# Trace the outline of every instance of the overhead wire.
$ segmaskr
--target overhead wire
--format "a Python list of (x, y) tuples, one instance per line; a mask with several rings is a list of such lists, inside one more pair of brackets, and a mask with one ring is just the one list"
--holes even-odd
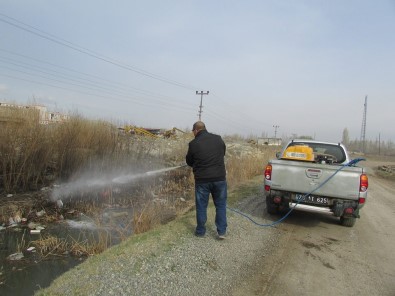
[[(39, 77), (57, 82), (71, 85), (88, 89), (98, 91), (102, 91), (108, 94), (112, 95), (130, 97), (130, 94), (119, 90), (103, 86), (99, 83), (94, 81), (90, 81), (86, 83), (85, 79), (82, 80), (65, 76), (61, 73), (59, 73), (50, 69), (46, 71), (36, 69), (31, 65), (24, 63), (16, 62), (12, 62), (4, 59), (0, 56), (0, 62), (4, 62), (10, 64), (26, 69), (40, 73), (46, 74), (53, 77), (44, 76), (42, 75), (19, 70), (8, 67), (2, 67), (4, 68), (32, 76)], [(153, 98), (160, 104), (169, 106), (173, 106), (176, 108), (187, 109), (191, 109), (190, 105), (184, 105), (184, 106), (170, 102), (167, 99), (166, 101), (160, 98)], [(56, 73), (56, 76), (52, 73), (46, 72), (48, 71), (52, 71)], [(54, 77), (63, 79), (67, 81), (60, 80), (53, 78)], [(139, 100), (138, 98), (134, 98), (135, 100)], [(44, 67), (38, 67), (42, 69)]]
[[(129, 65), (118, 61), (71, 42), (27, 24), (7, 15), (0, 13), (0, 21), (8, 24), (19, 29), (30, 33), (58, 44), (103, 61), (124, 69), (132, 71), (141, 75), (180, 87), (191, 90), (196, 90), (197, 88), (167, 78)], [(229, 113), (223, 112), (224, 115), (220, 115), (212, 110), (208, 109), (208, 113), (220, 120), (224, 121), (228, 125), (232, 125), (237, 128), (244, 127), (242, 128), (251, 130), (254, 125), (248, 126), (245, 123), (245, 118), (253, 119), (248, 115), (242, 115), (239, 109), (235, 114), (239, 117), (239, 120), (229, 119)], [(80, 72), (79, 71), (60, 66), (57, 66), (79, 74), (95, 77), (99, 79), (104, 79), (97, 76)], [(222, 100), (223, 104), (221, 107), (225, 106), (232, 109), (232, 111), (235, 110), (227, 101), (214, 94), (218, 99)], [(162, 106), (180, 108), (178, 105), (171, 104), (167, 101), (165, 106), (164, 101)], [(77, 84), (76, 86), (91, 89), (91, 88)], [(42, 79), (48, 79), (56, 81), (56, 79), (46, 77)], [(37, 60), (38, 61), (52, 65), (54, 65), (48, 62)], [(30, 83), (37, 83), (37, 81), (29, 80)], [(9, 51), (0, 48), (0, 50), (10, 53)], [(49, 86), (56, 87), (49, 84), (39, 83)], [(72, 78), (66, 78), (70, 80), (77, 80)], [(12, 79), (18, 79), (15, 75)], [(148, 91), (140, 90), (140, 91), (148, 93)], [(90, 95), (95, 95), (90, 93), (84, 93)], [(26, 57), (23, 54), (18, 56)], [(61, 82), (58, 80), (59, 83), (64, 83), (66, 82)], [(93, 82), (91, 83), (95, 84), (98, 82)], [(73, 85), (72, 83), (68, 83), (69, 85)], [(114, 92), (109, 94), (114, 95)], [(104, 89), (101, 86), (99, 88)], [(155, 99), (160, 101), (158, 98)], [(64, 89), (68, 89), (66, 88), (62, 87)]]
[[(92, 76), (94, 79), (79, 78), (69, 77), (69, 75), (46, 67), (39, 66), (29, 63), (23, 62), (7, 57), (0, 57), (0, 61), (37, 72), (72, 81), (77, 82), (77, 84), (75, 83), (67, 82), (57, 79), (10, 68), (10, 70), (19, 72), (31, 76), (39, 77), (57, 82), (84, 88), (87, 89), (96, 91), (101, 90), (106, 91), (109, 95), (124, 96), (129, 97), (129, 93), (120, 92), (112, 87), (110, 82), (109, 87), (102, 87), (103, 83), (95, 80), (97, 78), (106, 82), (108, 81), (100, 77), (91, 75), (69, 68), (66, 70), (81, 74), (84, 76)], [(209, 115), (223, 122), (228, 126), (231, 126), (235, 132), (244, 131), (251, 131), (251, 126), (246, 125), (233, 119), (229, 121), (229, 117), (224, 116), (210, 109), (213, 107), (208, 107), (206, 110)], [(193, 109), (190, 104), (182, 106), (178, 103), (173, 103), (168, 100), (164, 101), (156, 97), (155, 100), (159, 101), (159, 105), (163, 106), (166, 105), (167, 109), (171, 109), (172, 106), (176, 109), (193, 112)], [(37, 61), (59, 68), (65, 68), (61, 66), (40, 60)], [(150, 106), (156, 106), (151, 102), (149, 103), (144, 103), (141, 105)], [(29, 79), (29, 83), (37, 83), (37, 81)], [(139, 98), (132, 98), (127, 101), (135, 101)], [(20, 54), (22, 57), (30, 59), (31, 58)], [(0, 51), (9, 52), (0, 48)], [(87, 87), (86, 80), (88, 83), (91, 87)], [(95, 94), (89, 93), (90, 96)], [(14, 76), (14, 80), (18, 78)], [(69, 90), (73, 90), (69, 88)], [(37, 70), (42, 69), (44, 70)]]
[[(14, 76), (0, 73), (0, 76), (6, 77), (27, 82), (32, 83), (48, 86), (73, 92), (91, 96), (95, 97), (99, 97), (107, 100), (109, 99), (126, 102), (131, 102), (140, 105), (145, 106), (158, 107), (158, 105), (145, 101), (136, 100), (135, 98), (127, 97), (128, 98), (116, 96), (108, 96), (100, 94), (87, 92), (85, 91), (77, 90), (62, 86), (45, 82), (41, 82), (36, 80), (28, 79)], [(178, 106), (171, 106), (167, 104), (162, 104), (160, 108), (171, 109), (175, 107), (178, 108)], [(15, 71), (23, 73), (34, 76), (38, 76), (30, 73), (24, 72), (19, 70), (15, 70)], [(51, 80), (56, 82), (65, 83), (56, 79), (47, 78), (45, 79)], [(71, 85), (82, 86), (71, 83), (66, 83)], [(87, 87), (83, 88), (91, 89)]]
[(224, 99), (217, 95), (218, 94), (213, 93), (213, 95), (221, 101), (223, 105), (233, 111), (234, 110), (238, 110), (234, 114), (240, 118), (238, 119), (245, 120), (245, 118), (248, 118), (249, 121), (253, 121), (255, 122), (254, 127), (255, 125), (256, 124), (261, 126), (264, 125), (270, 125), (270, 124), (266, 122), (262, 122), (262, 121), (255, 118), (250, 115), (252, 114), (248, 114), (244, 113), (242, 109), (234, 106)]
[(232, 129), (235, 133), (243, 131), (245, 132), (247, 131), (251, 131), (251, 126), (249, 125), (244, 124), (244, 123), (230, 118), (220, 114), (210, 109), (211, 108), (206, 108), (206, 112), (205, 113), (223, 122), (228, 126), (234, 128)]
[(167, 78), (138, 68), (116, 60), (76, 44), (66, 40), (58, 37), (54, 35), (43, 31), (37, 28), (20, 21), (12, 17), (10, 17), (0, 12), (0, 14), (3, 18), (0, 17), (0, 21), (7, 24), (35, 35), (50, 41), (69, 48), (89, 56), (103, 61), (124, 69), (127, 70), (132, 71), (141, 75), (180, 87), (192, 90), (194, 90), (197, 88)]
[(0, 48), (0, 51), (2, 51), (8, 54), (24, 58), (29, 60), (34, 61), (40, 64), (44, 64), (57, 68), (65, 70), (69, 72), (77, 73), (77, 74), (85, 76), (102, 81), (115, 87), (120, 87), (125, 89), (130, 90), (136, 91), (143, 94), (151, 95), (159, 97), (168, 98), (173, 98), (170, 96), (156, 93), (148, 90), (144, 90), (139, 88), (133, 87), (130, 85), (126, 85), (126, 84), (115, 81), (110, 80), (96, 75), (94, 75), (80, 71), (67, 67), (59, 65), (46, 61), (29, 56), (14, 52), (9, 51), (2, 48)]
[(229, 126), (233, 128), (234, 134), (239, 132), (248, 136), (256, 134), (256, 131), (263, 128), (268, 126), (260, 121), (253, 118), (249, 115), (243, 113), (241, 109), (233, 106), (214, 92), (208, 93), (221, 101), (217, 109), (215, 105), (204, 106), (204, 113), (208, 114), (225, 123)]

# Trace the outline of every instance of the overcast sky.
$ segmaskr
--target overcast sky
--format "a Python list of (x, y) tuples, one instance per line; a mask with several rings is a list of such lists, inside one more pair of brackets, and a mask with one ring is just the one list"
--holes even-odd
[(196, 91), (210, 91), (203, 98), (202, 119), (210, 131), (220, 134), (265, 135), (272, 137), (277, 129), (277, 136), (308, 135), (320, 140), (341, 141), (344, 128), (348, 128), (350, 139), (360, 139), (365, 99), (368, 95), (366, 130), (366, 139), (395, 140), (395, 0), (355, 0), (307, 1), (287, 0), (225, 1), (149, 0), (143, 1), (57, 0), (0, 0), (0, 101), (23, 103), (35, 102), (46, 105), (50, 111), (77, 112), (85, 117), (110, 120), (120, 125), (127, 123), (150, 128), (190, 128), (197, 119), (201, 97)]

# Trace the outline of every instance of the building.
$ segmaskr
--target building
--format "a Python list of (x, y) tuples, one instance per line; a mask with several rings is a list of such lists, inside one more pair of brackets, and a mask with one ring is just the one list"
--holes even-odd
[(47, 111), (47, 107), (40, 105), (21, 105), (8, 103), (4, 102), (0, 102), (0, 122), (23, 122), (26, 118), (28, 116), (36, 115), (38, 120), (40, 124), (45, 124), (60, 123), (69, 120), (70, 116), (62, 114), (58, 112), (51, 112)]
[(257, 141), (258, 145), (262, 145), (277, 146), (282, 146), (282, 139), (280, 138), (258, 138)]

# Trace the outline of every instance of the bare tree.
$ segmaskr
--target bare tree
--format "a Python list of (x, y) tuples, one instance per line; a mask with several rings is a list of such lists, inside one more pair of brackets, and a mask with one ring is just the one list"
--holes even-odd
[(349, 133), (347, 128), (346, 127), (343, 131), (342, 142), (345, 146), (348, 146), (350, 142), (349, 137)]

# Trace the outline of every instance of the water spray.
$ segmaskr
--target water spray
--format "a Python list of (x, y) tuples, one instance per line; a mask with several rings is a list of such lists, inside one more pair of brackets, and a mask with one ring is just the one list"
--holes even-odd
[(63, 206), (61, 199), (63, 197), (72, 195), (79, 192), (91, 189), (92, 190), (98, 190), (103, 189), (115, 184), (126, 184), (136, 180), (160, 174), (166, 172), (185, 167), (188, 165), (186, 164), (176, 166), (142, 173), (124, 174), (113, 177), (104, 177), (88, 179), (81, 179), (71, 183), (55, 188), (52, 194), (51, 199), (57, 202), (58, 208)]
[(181, 168), (187, 166), (187, 164), (183, 164), (185, 165), (176, 166), (174, 167), (161, 169), (138, 174), (131, 174), (127, 175), (119, 176), (113, 179), (112, 180), (113, 183), (119, 184), (123, 184), (128, 183), (136, 179), (142, 178), (155, 175), (169, 171)]

